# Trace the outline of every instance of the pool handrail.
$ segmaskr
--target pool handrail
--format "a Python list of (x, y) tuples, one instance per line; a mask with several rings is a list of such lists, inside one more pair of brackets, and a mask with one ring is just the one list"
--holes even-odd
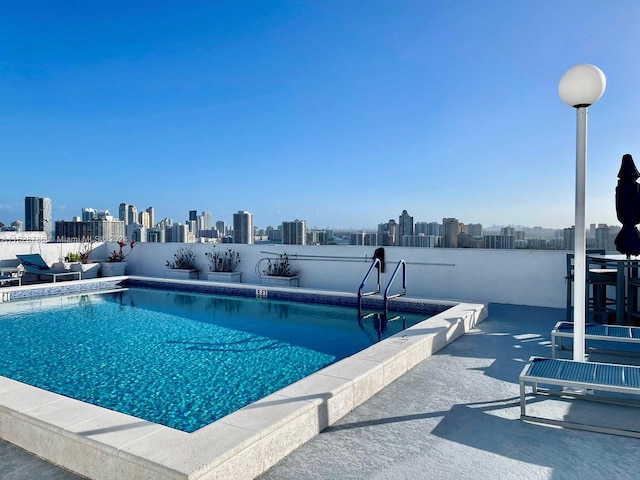
[(359, 287), (357, 295), (358, 299), (358, 311), (361, 312), (361, 307), (362, 297), (376, 294), (380, 293), (381, 286), (380, 285), (380, 272), (381, 268), (377, 268), (377, 290), (369, 292), (361, 293), (373, 270), (376, 266), (380, 267), (381, 263), (380, 258), (374, 258), (372, 263), (368, 270)]
[[(388, 310), (388, 302), (390, 298), (394, 298), (406, 295), (406, 262), (404, 259), (400, 259), (385, 289), (384, 296), (384, 312), (386, 313)], [(389, 291), (391, 286), (397, 275), (399, 269), (402, 264), (402, 290), (400, 293), (389, 295)]]

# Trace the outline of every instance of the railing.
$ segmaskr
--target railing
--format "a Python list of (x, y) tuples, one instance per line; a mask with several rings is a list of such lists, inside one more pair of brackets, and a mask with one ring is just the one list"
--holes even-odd
[(297, 262), (344, 262), (367, 262), (369, 258), (367, 255), (363, 256), (323, 255), (300, 254), (296, 253), (277, 252), (261, 250), (260, 253), (270, 255), (267, 257), (260, 258), (256, 264), (255, 269), (255, 273), (258, 278), (263, 278), (262, 272), (264, 271), (264, 262), (272, 262), (277, 263), (286, 257), (286, 261)]
[[(385, 315), (388, 310), (388, 301), (390, 298), (394, 298), (406, 295), (406, 263), (404, 259), (400, 259), (388, 283), (384, 293), (384, 309)], [(398, 273), (400, 266), (402, 266), (402, 292), (389, 296), (389, 291)]]
[[(358, 314), (360, 318), (361, 310), (362, 297), (380, 293), (380, 268), (381, 263), (379, 258), (374, 258), (374, 259), (370, 267), (361, 283), (359, 287), (357, 296), (358, 298)], [(371, 274), (373, 270), (376, 266), (378, 267), (377, 272), (377, 290), (365, 293), (362, 293), (362, 291)]]
[[(291, 253), (287, 253), (287, 255), (291, 260), (300, 261), (338, 262), (353, 262), (358, 263), (363, 262), (367, 262), (370, 257), (368, 255), (360, 256), (329, 255), (306, 254)], [(270, 255), (269, 259), (287, 252), (261, 250), (260, 253)]]

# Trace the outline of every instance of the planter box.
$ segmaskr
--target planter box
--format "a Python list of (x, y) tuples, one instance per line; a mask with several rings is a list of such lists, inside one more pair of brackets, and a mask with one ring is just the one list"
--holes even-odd
[(125, 274), (127, 263), (125, 262), (101, 262), (101, 273), (102, 277), (121, 276)]
[(167, 278), (188, 280), (189, 279), (198, 279), (198, 273), (196, 270), (186, 269), (176, 269), (166, 268), (166, 274)]
[(278, 276), (262, 276), (261, 279), (263, 285), (280, 286), (285, 287), (295, 287), (299, 286), (299, 276), (286, 277)]
[(241, 283), (241, 278), (242, 272), (207, 272), (207, 280), (210, 281), (229, 283)]
[(57, 262), (52, 264), (51, 268), (53, 269), (62, 270), (71, 270), (71, 266), (74, 264), (79, 264), (79, 262)]
[(97, 278), (98, 274), (100, 270), (100, 263), (89, 263), (85, 264), (79, 263), (72, 263), (71, 266), (71, 271), (79, 272), (78, 271), (82, 272), (81, 278), (84, 279)]

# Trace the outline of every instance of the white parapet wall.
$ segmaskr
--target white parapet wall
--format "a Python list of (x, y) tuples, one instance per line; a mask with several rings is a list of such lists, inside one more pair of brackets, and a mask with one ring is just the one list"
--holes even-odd
[[(473, 302), (489, 302), (563, 308), (566, 303), (566, 251), (462, 249), (396, 247), (385, 247), (385, 271), (381, 276), (381, 285), (384, 290), (399, 260), (405, 260), (407, 295), (412, 297)], [(216, 251), (223, 251), (229, 248), (240, 253), (241, 261), (238, 270), (242, 272), (242, 283), (261, 284), (260, 272), (267, 266), (260, 259), (273, 258), (280, 253), (287, 253), (293, 267), (300, 270), (300, 287), (350, 292), (356, 292), (369, 268), (376, 246), (312, 246), (257, 244), (253, 245), (233, 244), (217, 244)], [(136, 246), (127, 258), (127, 274), (165, 278), (166, 274), (166, 263), (180, 247), (192, 248), (198, 260), (200, 269), (199, 278), (206, 281), (208, 267), (205, 252), (213, 251), (213, 244), (141, 243)], [(77, 244), (65, 244), (23, 242), (0, 242), (0, 266), (17, 264), (16, 253), (40, 253), (50, 265), (69, 252), (77, 250)], [(93, 258), (97, 261), (106, 258), (109, 252), (118, 248), (117, 243), (95, 245)], [(391, 293), (399, 291), (402, 285), (401, 269), (391, 289)], [(376, 276), (374, 272), (364, 289), (370, 291), (376, 288)]]

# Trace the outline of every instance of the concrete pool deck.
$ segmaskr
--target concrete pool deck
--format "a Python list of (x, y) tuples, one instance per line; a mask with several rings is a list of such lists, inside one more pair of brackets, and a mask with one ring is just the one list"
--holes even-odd
[[(338, 362), (265, 398), (190, 434), (38, 389), (0, 376), (0, 437), (56, 464), (93, 479), (137, 478), (144, 479), (200, 479), (255, 478), (299, 447), (437, 351), (472, 328), (487, 316), (486, 305), (460, 303), (437, 315), (346, 359)], [(73, 282), (66, 283), (73, 289)]]

